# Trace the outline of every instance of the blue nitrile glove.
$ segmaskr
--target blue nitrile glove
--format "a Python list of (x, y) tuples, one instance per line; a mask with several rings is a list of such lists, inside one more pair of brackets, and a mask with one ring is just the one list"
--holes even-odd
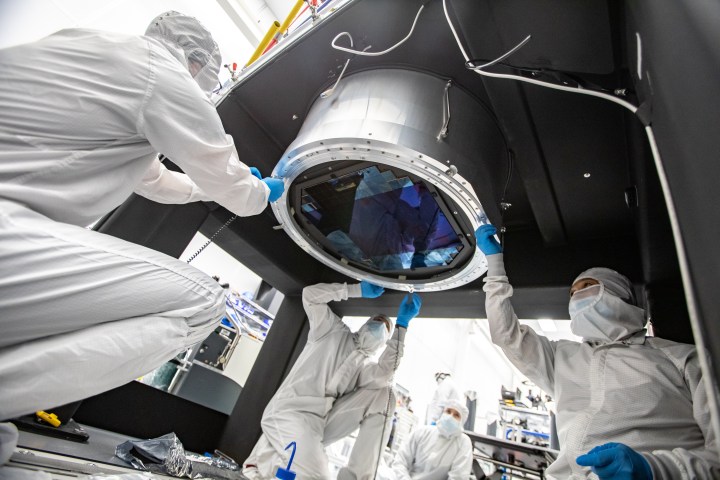
[(282, 180), (269, 177), (267, 177), (261, 180), (270, 188), (269, 202), (273, 202), (279, 199), (284, 191), (284, 183)]
[(490, 224), (482, 225), (474, 232), (477, 240), (477, 244), (484, 255), (490, 255), (502, 253), (502, 247), (494, 236), (497, 232), (496, 227)]
[(408, 328), (409, 322), (419, 313), (422, 301), (419, 295), (413, 293), (405, 296), (399, 308), (396, 325), (400, 327)]
[(596, 474), (602, 480), (652, 480), (653, 477), (652, 470), (647, 460), (640, 454), (626, 445), (619, 443), (608, 443), (595, 447), (587, 453), (576, 458), (577, 465), (591, 467), (592, 472)]
[(263, 178), (262, 175), (259, 170), (255, 167), (249, 167), (251, 174), (260, 180), (264, 179)]
[(384, 292), (384, 288), (379, 286), (375, 285), (363, 280), (360, 284), (361, 286), (362, 298), (376, 298), (381, 296)]

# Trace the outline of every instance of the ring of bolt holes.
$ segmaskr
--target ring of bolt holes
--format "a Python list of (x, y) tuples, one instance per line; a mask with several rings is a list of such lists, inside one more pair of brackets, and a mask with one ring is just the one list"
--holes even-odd
[[(467, 191), (461, 188), (454, 179), (447, 180), (442, 176), (438, 174), (446, 173), (433, 165), (429, 165), (429, 168), (424, 166), (423, 170), (430, 170), (436, 174), (444, 182), (438, 182), (432, 179), (430, 175), (425, 176), (423, 171), (416, 172), (411, 170), (410, 172), (437, 187), (444, 187), (446, 183), (454, 187), (458, 195), (466, 195), (461, 202), (455, 202), (468, 207), (467, 202), (471, 204), (469, 207), (477, 215), (480, 210), (479, 203), (475, 201), (468, 195)], [(324, 160), (331, 154), (334, 148), (337, 152), (343, 150), (343, 147), (333, 147), (329, 148), (325, 147), (323, 142), (319, 142), (325, 152), (313, 151), (298, 154), (296, 153), (288, 156), (288, 166), (309, 160), (312, 157), (318, 156), (318, 160)], [(297, 243), (306, 251), (320, 260), (322, 258), (328, 259), (334, 266), (338, 265), (336, 260), (326, 255), (322, 250), (310, 247), (310, 243), (303, 238), (299, 231), (301, 227), (293, 228), (291, 237), (294, 237)], [(440, 289), (443, 286), (452, 287), (468, 283), (479, 277), (479, 275), (473, 279), (465, 278), (448, 282), (449, 279), (445, 279), (438, 282), (440, 286), (428, 288), (428, 291)], [(465, 273), (464, 277), (470, 277), (482, 268), (487, 262), (483, 257), (478, 264), (469, 271)], [(383, 150), (371, 148), (366, 148), (365, 151), (383, 155), (395, 155), (395, 158), (400, 158), (399, 154), (387, 152), (391, 149)], [(313, 163), (312, 167), (336, 161), (337, 157), (330, 156), (330, 160)], [(476, 252), (468, 263), (466, 268), (476, 262), (480, 255)], [(362, 272), (355, 272), (355, 268), (348, 265), (343, 265), (340, 267), (353, 273), (364, 273)], [(441, 163), (431, 158), (426, 158), (423, 154), (418, 154), (418, 158), (426, 162), (432, 161)], [(297, 173), (290, 181), (293, 181), (309, 168), (305, 168)], [(295, 223), (293, 217), (288, 212), (287, 219), (291, 220), (291, 224)], [(287, 210), (276, 207), (275, 210), (281, 212)], [(349, 147), (356, 151), (358, 147)], [(366, 160), (364, 156), (359, 160)], [(413, 158), (409, 162), (414, 163)], [(441, 189), (446, 193), (447, 189)], [(345, 159), (350, 159), (347, 155)]]

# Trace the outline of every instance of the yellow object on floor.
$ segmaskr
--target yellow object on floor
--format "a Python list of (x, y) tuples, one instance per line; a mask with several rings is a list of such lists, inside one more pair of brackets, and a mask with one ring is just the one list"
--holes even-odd
[(56, 414), (52, 413), (48, 413), (44, 411), (36, 411), (36, 416), (43, 421), (55, 427), (60, 427), (61, 423)]

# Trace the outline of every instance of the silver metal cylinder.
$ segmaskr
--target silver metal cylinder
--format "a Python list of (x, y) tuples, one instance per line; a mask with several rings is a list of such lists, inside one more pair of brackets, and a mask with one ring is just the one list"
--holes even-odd
[[(448, 81), (423, 73), (398, 69), (383, 69), (358, 73), (345, 77), (329, 96), (318, 98), (310, 110), (296, 139), (288, 148), (273, 172), (273, 176), (284, 179), (287, 193), (295, 180), (306, 170), (321, 164), (350, 160), (374, 162), (401, 168), (439, 189), (459, 207), (455, 214), (465, 216), (474, 229), (487, 217), (470, 182), (462, 176), (463, 166), (473, 164), (487, 149), (487, 138), (477, 128), (488, 123), (487, 114), (475, 99), (461, 90), (453, 88)], [(420, 282), (372, 274), (339, 261), (316, 246), (295, 220), (285, 193), (273, 206), (274, 213), (287, 233), (305, 250), (323, 263), (353, 278), (366, 280), (389, 288), (421, 291), (442, 290), (460, 286), (479, 277), (487, 269), (484, 255), (477, 249), (468, 262), (449, 275)]]

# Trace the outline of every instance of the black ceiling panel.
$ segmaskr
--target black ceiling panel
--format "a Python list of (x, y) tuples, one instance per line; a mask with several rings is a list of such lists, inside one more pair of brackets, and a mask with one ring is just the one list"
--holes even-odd
[(633, 234), (630, 212), (625, 202), (625, 190), (630, 185), (627, 149), (625, 142), (624, 109), (620, 106), (598, 98), (576, 95), (570, 103), (567, 97), (574, 94), (546, 89), (530, 85), (523, 88), (535, 90), (527, 96), (552, 186), (570, 242), (591, 238), (614, 236), (621, 234)]
[(473, 58), (492, 60), (521, 42), (526, 36), (531, 35), (531, 41), (505, 61), (511, 65), (525, 68), (559, 70), (569, 72), (596, 74), (609, 74), (615, 71), (609, 6), (606, 0), (481, 0), (473, 2), (458, 0), (448, 0), (449, 9), (457, 20), (465, 40), (469, 45), (469, 55)]

